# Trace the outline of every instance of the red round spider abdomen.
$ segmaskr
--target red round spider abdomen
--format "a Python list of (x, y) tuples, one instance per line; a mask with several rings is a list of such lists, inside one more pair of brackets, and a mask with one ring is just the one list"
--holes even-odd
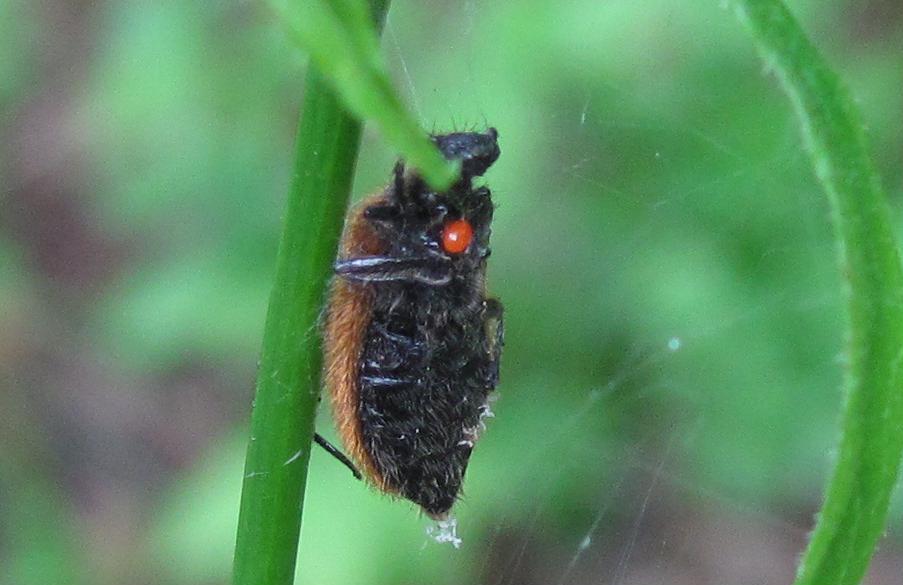
[(464, 219), (458, 219), (445, 224), (442, 235), (442, 246), (445, 251), (452, 254), (457, 254), (465, 251), (470, 244), (473, 238), (473, 229), (470, 223)]

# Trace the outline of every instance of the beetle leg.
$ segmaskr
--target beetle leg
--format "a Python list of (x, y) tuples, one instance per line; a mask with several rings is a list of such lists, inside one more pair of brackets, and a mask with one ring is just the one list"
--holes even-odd
[(428, 256), (405, 258), (399, 258), (388, 256), (371, 256), (336, 261), (335, 266), (335, 273), (348, 280), (366, 282), (383, 282), (387, 281), (416, 282), (432, 285), (440, 285), (447, 284), (451, 279), (451, 262), (438, 256), (434, 257)]
[(314, 441), (336, 459), (350, 469), (356, 479), (360, 480), (362, 477), (360, 472), (350, 460), (337, 448), (324, 438), (318, 433), (314, 433)]
[(489, 360), (485, 381), (488, 388), (493, 388), (497, 385), (499, 376), (500, 355), (504, 342), (504, 330), (503, 307), (500, 301), (496, 299), (487, 299), (485, 303), (484, 318), (484, 329), (486, 337), (486, 350), (489, 355)]
[(384, 376), (378, 376), (362, 375), (361, 380), (375, 387), (391, 388), (411, 384), (409, 379)]
[(423, 357), (423, 350), (422, 345), (409, 336), (389, 331), (385, 323), (371, 323), (373, 336), (367, 341), (368, 355), (375, 356), (365, 362), (366, 366), (377, 371), (395, 371), (406, 364), (419, 363)]

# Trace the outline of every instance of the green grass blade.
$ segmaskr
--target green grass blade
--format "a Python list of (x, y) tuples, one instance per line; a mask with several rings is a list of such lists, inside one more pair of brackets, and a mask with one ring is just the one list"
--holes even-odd
[[(267, 314), (243, 484), (234, 566), (235, 585), (284, 585), (293, 582), (306, 478), (320, 388), (321, 350), (317, 324), (347, 204), (361, 133), (361, 124), (342, 104), (314, 65), (308, 72), (296, 151), (295, 171), (284, 217), (284, 226), (278, 253), (276, 274)], [(376, 19), (381, 27), (388, 5), (388, 0), (374, 0)]]
[(835, 226), (848, 313), (847, 366), (845, 376), (846, 404), (837, 461), (814, 533), (798, 571), (797, 585), (840, 585), (860, 583), (875, 546), (884, 529), (891, 492), (896, 483), (903, 446), (903, 394), (899, 370), (903, 353), (903, 274), (890, 220), (889, 209), (869, 157), (862, 122), (848, 94), (780, 0), (746, 0), (737, 2), (741, 19), (749, 26), (768, 66), (778, 74), (797, 112), (818, 178), (827, 193)]
[(349, 109), (363, 119), (376, 122), (387, 141), (394, 146), (409, 163), (416, 167), (428, 183), (437, 190), (443, 190), (450, 186), (458, 176), (458, 166), (445, 160), (404, 106), (391, 82), (379, 48), (378, 38), (372, 23), (362, 15), (366, 14), (362, 0), (309, 0), (287, 3), (283, 0), (276, 3), (277, 9), (283, 16), (294, 36), (329, 79)]

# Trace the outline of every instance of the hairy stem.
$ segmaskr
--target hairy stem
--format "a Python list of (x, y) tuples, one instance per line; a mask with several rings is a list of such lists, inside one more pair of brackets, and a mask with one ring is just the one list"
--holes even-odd
[(797, 585), (851, 585), (861, 582), (876, 544), (884, 530), (890, 497), (898, 475), (903, 443), (903, 393), (899, 369), (903, 356), (903, 274), (886, 200), (869, 157), (862, 123), (849, 95), (780, 0), (744, 0), (736, 2), (742, 20), (749, 26), (767, 65), (777, 73), (796, 110), (816, 173), (827, 194), (834, 223), (848, 315), (847, 364), (845, 375), (846, 404), (837, 461), (812, 538), (798, 570)]

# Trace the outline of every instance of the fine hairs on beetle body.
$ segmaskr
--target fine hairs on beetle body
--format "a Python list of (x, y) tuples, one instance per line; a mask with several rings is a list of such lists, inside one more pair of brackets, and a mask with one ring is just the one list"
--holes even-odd
[(447, 159), (461, 161), (461, 178), (445, 192), (432, 191), (414, 169), (398, 162), (391, 182), (383, 191), (364, 200), (348, 213), (326, 312), (324, 339), (326, 387), (330, 395), (336, 425), (347, 453), (369, 482), (381, 491), (411, 500), (435, 519), (445, 519), (458, 497), (469, 458), (489, 410), (488, 399), (497, 384), (503, 337), (502, 304), (486, 295), (485, 279), (493, 207), (490, 190), (473, 186), (473, 178), (482, 176), (500, 155), (495, 128), (482, 133), (465, 132), (436, 135), (431, 138)]

